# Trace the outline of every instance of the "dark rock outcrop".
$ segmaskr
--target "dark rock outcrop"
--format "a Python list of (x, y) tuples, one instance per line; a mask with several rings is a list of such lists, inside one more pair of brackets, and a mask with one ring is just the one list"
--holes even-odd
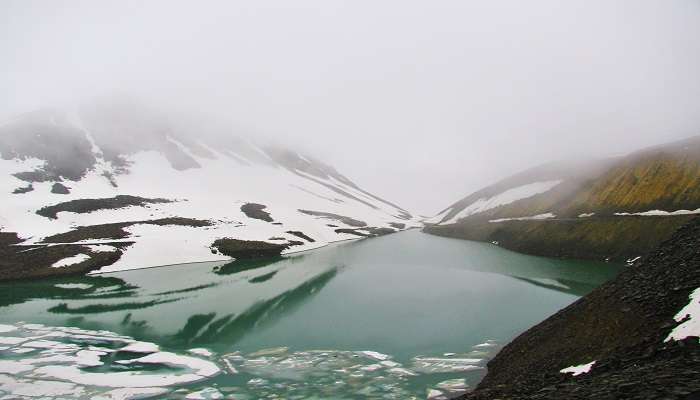
[(52, 185), (51, 193), (58, 194), (70, 194), (70, 189), (64, 185), (58, 182), (57, 182)]
[(273, 218), (271, 217), (270, 213), (263, 210), (267, 207), (265, 205), (254, 203), (246, 203), (240, 207), (241, 212), (243, 212), (246, 216), (250, 218), (257, 219), (268, 222), (273, 222)]
[(169, 203), (174, 201), (172, 200), (157, 198), (146, 198), (137, 196), (123, 195), (119, 195), (111, 198), (81, 199), (64, 202), (49, 206), (43, 207), (35, 212), (39, 215), (52, 219), (56, 219), (59, 212), (87, 213), (100, 210), (111, 209), (118, 209), (133, 206), (145, 206), (146, 204)]
[(220, 253), (226, 256), (238, 259), (269, 258), (279, 257), (283, 250), (287, 249), (290, 244), (281, 244), (262, 241), (243, 240), (228, 238), (217, 239), (212, 245), (212, 248), (217, 250)]
[(307, 210), (300, 209), (298, 211), (304, 214), (337, 221), (350, 226), (357, 227), (363, 227), (367, 225), (367, 223), (356, 219), (345, 216), (332, 213), (326, 212)]
[[(700, 347), (697, 336), (680, 341), (664, 341), (677, 324), (673, 317), (690, 302), (689, 295), (700, 286), (700, 218), (696, 218), (683, 227), (640, 262), (624, 270), (620, 275), (521, 335), (503, 349), (488, 365), (488, 374), (475, 390), (461, 398), (471, 400), (498, 399), (700, 399)], [(562, 368), (596, 361), (590, 372), (577, 376), (559, 373)]]
[[(22, 239), (18, 237), (16, 233), (8, 232), (0, 232), (0, 281), (8, 280), (45, 278), (52, 276), (65, 276), (83, 274), (114, 263), (122, 256), (122, 250), (132, 244), (131, 242), (117, 242), (108, 244), (114, 247), (115, 251), (99, 252), (92, 251), (89, 246), (74, 244), (64, 244), (48, 246), (40, 245), (21, 245)], [(78, 255), (83, 253), (90, 258), (78, 263), (57, 268), (52, 267), (53, 264), (66, 258)]]
[(34, 190), (34, 188), (32, 184), (31, 183), (26, 186), (17, 188), (11, 193), (16, 194), (22, 194), (30, 192)]
[(305, 240), (309, 242), (315, 242), (315, 240), (307, 235), (300, 231), (286, 231), (286, 233), (291, 234)]
[(147, 225), (170, 226), (186, 226), (194, 228), (210, 226), (214, 223), (210, 221), (179, 217), (170, 217), (161, 219), (137, 221), (123, 222), (95, 225), (80, 226), (70, 231), (61, 233), (46, 237), (42, 242), (49, 243), (60, 243), (75, 242), (83, 240), (122, 239), (129, 237), (129, 233), (123, 229), (127, 227), (140, 224)]

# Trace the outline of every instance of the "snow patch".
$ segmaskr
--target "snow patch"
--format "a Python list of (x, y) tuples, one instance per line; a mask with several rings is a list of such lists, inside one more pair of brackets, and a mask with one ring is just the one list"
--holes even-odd
[(509, 221), (516, 221), (539, 220), (544, 220), (549, 219), (556, 218), (556, 215), (552, 213), (543, 213), (545, 214), (540, 214), (532, 216), (521, 217), (507, 218), (503, 218), (499, 219), (489, 220), (490, 223), (497, 223)]
[(552, 180), (550, 181), (537, 182), (520, 186), (515, 188), (509, 189), (497, 195), (487, 198), (481, 198), (465, 208), (458, 213), (449, 220), (440, 224), (450, 224), (455, 223), (464, 218), (479, 213), (520, 200), (532, 197), (549, 191), (561, 183), (563, 180)]
[(652, 210), (644, 212), (631, 213), (625, 212), (618, 212), (614, 215), (621, 216), (668, 216), (689, 215), (700, 214), (700, 208), (695, 210), (679, 210), (668, 212), (670, 211), (656, 210)]
[(81, 253), (76, 255), (62, 259), (56, 262), (51, 265), (52, 268), (60, 268), (81, 263), (90, 259), (90, 256), (86, 254)]
[(588, 373), (596, 362), (595, 360), (591, 362), (586, 364), (584, 364), (575, 366), (571, 366), (560, 370), (560, 373), (570, 373), (574, 375), (572, 376), (577, 376), (583, 374)]
[(688, 337), (700, 337), (700, 288), (696, 288), (689, 296), (690, 300), (688, 304), (677, 313), (673, 318), (678, 322), (682, 321), (688, 317), (688, 320), (675, 327), (664, 341), (666, 342), (673, 340), (682, 340)]

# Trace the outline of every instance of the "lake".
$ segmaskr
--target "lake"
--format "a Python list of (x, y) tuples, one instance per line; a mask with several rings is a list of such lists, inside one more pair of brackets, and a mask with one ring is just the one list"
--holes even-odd
[(485, 364), (507, 341), (616, 275), (621, 266), (606, 263), (550, 259), (517, 254), (490, 244), (440, 238), (413, 230), (377, 238), (334, 244), (321, 249), (271, 260), (195, 263), (92, 276), (0, 284), (0, 392), (31, 398), (27, 392), (55, 398), (140, 398), (151, 396), (172, 398), (299, 399), (341, 399), (446, 398), (478, 383), (485, 373)]

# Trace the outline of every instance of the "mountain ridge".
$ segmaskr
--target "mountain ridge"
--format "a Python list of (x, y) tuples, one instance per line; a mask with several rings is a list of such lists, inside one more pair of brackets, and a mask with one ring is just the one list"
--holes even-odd
[(692, 215), (700, 213), (700, 135), (679, 141), (647, 148), (624, 156), (600, 160), (548, 163), (509, 177), (476, 192), (455, 203), (427, 221), (425, 231), (432, 234), (473, 240), (493, 242), (510, 249), (538, 255), (624, 261), (641, 255), (652, 249), (690, 219)]
[[(0, 191), (5, 207), (0, 213), (0, 232), (15, 235), (20, 242), (7, 244), (3, 252), (8, 256), (0, 264), (0, 279), (23, 278), (89, 271), (106, 272), (148, 266), (235, 258), (236, 248), (240, 247), (240, 256), (251, 254), (250, 243), (270, 243), (278, 254), (311, 249), (336, 241), (354, 239), (392, 232), (419, 225), (408, 211), (361, 188), (330, 165), (287, 148), (257, 144), (249, 140), (213, 130), (204, 125), (197, 127), (151, 110), (136, 102), (121, 100), (97, 103), (75, 110), (46, 109), (24, 114), (0, 125)], [(262, 220), (249, 215), (251, 203), (270, 216)], [(223, 255), (214, 243), (220, 239), (230, 240)], [(58, 268), (61, 260), (72, 257), (76, 263)], [(366, 225), (356, 226), (345, 224), (349, 220), (361, 220)], [(305, 213), (299, 210), (325, 213), (326, 217)], [(327, 215), (338, 215), (329, 221)]]

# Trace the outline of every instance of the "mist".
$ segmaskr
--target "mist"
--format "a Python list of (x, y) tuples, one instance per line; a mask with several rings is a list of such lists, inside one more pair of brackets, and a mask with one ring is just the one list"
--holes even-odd
[(305, 151), (333, 166), (366, 189), (420, 214), (431, 215), (472, 191), (522, 169), (553, 160), (614, 155), (700, 133), (700, 3), (693, 0), (663, 1), (439, 1), (303, 1), (197, 2), (153, 1), (4, 1), (0, 6), (0, 54), (4, 55), (0, 77), (0, 119), (35, 109), (75, 102), (110, 93), (129, 93), (169, 109), (209, 116), (230, 126), (232, 134), (252, 135)]

